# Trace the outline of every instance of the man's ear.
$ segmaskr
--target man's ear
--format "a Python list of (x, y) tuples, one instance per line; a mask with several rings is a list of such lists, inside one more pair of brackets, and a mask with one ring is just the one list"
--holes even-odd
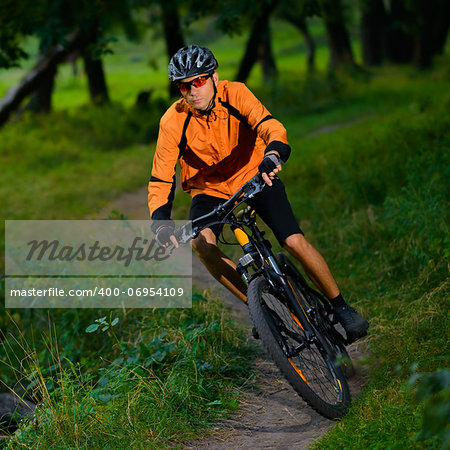
[(217, 85), (217, 84), (219, 80), (219, 76), (217, 72), (214, 72), (212, 77), (215, 84)]

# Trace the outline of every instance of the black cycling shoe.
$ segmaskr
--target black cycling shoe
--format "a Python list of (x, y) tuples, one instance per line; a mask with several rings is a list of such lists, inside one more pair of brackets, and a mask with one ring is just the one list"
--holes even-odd
[(367, 330), (369, 326), (368, 322), (361, 316), (356, 312), (356, 310), (348, 305), (342, 307), (335, 307), (334, 309), (335, 319), (342, 325), (346, 332), (348, 344), (354, 341), (367, 335)]
[(260, 338), (258, 333), (255, 327), (253, 327), (252, 330), (252, 335), (254, 339), (258, 339)]

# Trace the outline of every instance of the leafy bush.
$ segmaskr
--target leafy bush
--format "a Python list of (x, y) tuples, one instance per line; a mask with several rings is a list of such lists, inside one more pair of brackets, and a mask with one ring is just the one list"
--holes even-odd
[[(100, 448), (113, 446), (117, 439), (129, 448), (151, 447), (186, 439), (219, 415), (236, 408), (236, 387), (246, 382), (250, 375), (249, 360), (250, 350), (242, 333), (226, 319), (219, 302), (196, 295), (193, 309), (175, 310), (130, 311), (118, 322), (117, 311), (94, 321), (89, 327), (87, 321), (83, 324), (88, 333), (82, 338), (77, 337), (78, 343), (100, 336), (104, 345), (99, 352), (87, 351), (84, 356), (85, 364), (75, 360), (72, 350), (61, 345), (61, 337), (70, 331), (55, 325), (51, 338), (46, 337), (46, 360), (39, 348), (28, 349), (22, 366), (22, 377), (29, 382), (28, 388), (35, 399), (41, 403), (37, 413), (38, 427), (33, 423), (23, 427), (10, 444), (12, 449), (16, 445), (41, 445), (47, 447), (63, 444), (68, 447), (86, 446)], [(77, 316), (77, 311), (65, 313), (66, 318)]]
[(448, 419), (450, 416), (450, 370), (446, 369), (441, 369), (429, 374), (419, 373), (412, 375), (408, 382), (409, 386), (414, 386), (417, 382), (417, 389), (415, 393), (416, 400), (423, 403), (423, 414), (422, 427), (419, 433), (418, 432), (416, 437), (424, 440), (435, 438), (442, 443), (441, 449), (447, 449), (450, 445), (450, 425)]
[[(395, 367), (408, 367), (415, 362), (422, 373), (434, 371), (447, 365), (446, 338), (449, 322), (446, 312), (449, 291), (448, 268), (450, 251), (448, 238), (450, 143), (449, 99), (435, 98), (421, 108), (400, 109), (382, 118), (337, 131), (328, 140), (326, 149), (324, 137), (319, 136), (308, 142), (308, 147), (318, 144), (314, 155), (298, 176), (304, 183), (302, 190), (313, 193), (313, 200), (307, 194), (294, 196), (299, 210), (314, 211), (306, 225), (313, 231), (311, 237), (323, 249), (345, 293), (371, 321), (370, 335), (367, 341), (367, 350), (375, 362), (371, 368), (370, 383), (350, 413), (337, 428), (318, 444), (317, 448), (355, 447), (371, 447), (376, 440), (378, 448), (400, 448), (405, 444), (422, 447), (441, 445), (446, 433), (429, 427), (431, 415), (428, 405), (414, 403), (412, 394), (400, 389), (410, 374), (403, 369), (397, 372)], [(423, 425), (428, 431), (417, 434)], [(418, 435), (427, 441), (417, 441)]]

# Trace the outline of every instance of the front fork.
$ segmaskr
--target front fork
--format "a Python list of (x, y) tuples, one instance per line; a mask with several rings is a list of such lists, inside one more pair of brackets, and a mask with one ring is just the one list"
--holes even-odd
[[(253, 277), (265, 272), (265, 276), (272, 290), (277, 294), (283, 293), (289, 310), (293, 310), (293, 316), (296, 321), (305, 334), (307, 344), (313, 342), (314, 334), (311, 330), (308, 316), (301, 303), (294, 289), (290, 284), (288, 278), (284, 276), (270, 250), (266, 250), (266, 246), (261, 246), (267, 253), (260, 255), (245, 231), (237, 227), (232, 229), (238, 242), (242, 247), (244, 254), (240, 259), (236, 269), (247, 286)], [(265, 269), (254, 267), (255, 273), (251, 276), (248, 272), (248, 268), (256, 263), (255, 258), (259, 258), (262, 256), (266, 264)], [(256, 237), (263, 242), (264, 239), (262, 233), (257, 230)], [(286, 346), (283, 342), (281, 346), (285, 352)]]
[(234, 233), (237, 240), (242, 248), (244, 255), (239, 259), (239, 263), (236, 268), (237, 271), (247, 286), (251, 280), (251, 277), (247, 269), (255, 263), (255, 257), (257, 252), (254, 246), (250, 241), (249, 236), (242, 229), (235, 227), (231, 227)]

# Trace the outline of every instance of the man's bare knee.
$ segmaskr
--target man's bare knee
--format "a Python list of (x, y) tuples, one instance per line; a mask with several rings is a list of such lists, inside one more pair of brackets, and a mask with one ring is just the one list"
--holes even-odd
[(205, 258), (206, 258), (211, 251), (217, 247), (216, 242), (216, 238), (211, 229), (206, 229), (201, 231), (197, 238), (193, 239), (191, 243), (193, 249), (196, 254)]
[(289, 252), (293, 251), (302, 254), (309, 251), (313, 248), (312, 246), (306, 239), (303, 234), (297, 233), (299, 234), (294, 234), (286, 238), (284, 242), (284, 248)]

